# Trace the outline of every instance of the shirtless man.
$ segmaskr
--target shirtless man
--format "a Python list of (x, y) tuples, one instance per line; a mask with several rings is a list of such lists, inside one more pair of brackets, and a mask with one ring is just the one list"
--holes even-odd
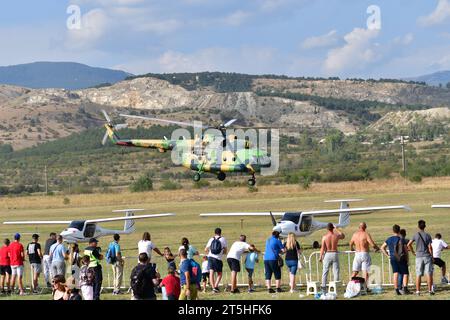
[(353, 262), (353, 270), (352, 277), (356, 277), (360, 271), (363, 271), (365, 275), (365, 282), (367, 285), (368, 281), (371, 263), (371, 258), (369, 252), (369, 246), (371, 246), (377, 251), (379, 251), (379, 247), (375, 244), (370, 234), (366, 230), (367, 226), (365, 222), (361, 222), (359, 226), (359, 230), (354, 233), (350, 241), (350, 250), (356, 252)]
[(322, 244), (320, 254), (320, 261), (323, 262), (322, 285), (322, 291), (326, 293), (326, 283), (330, 266), (333, 266), (333, 275), (334, 281), (339, 281), (339, 259), (337, 251), (338, 244), (339, 240), (344, 239), (345, 235), (341, 232), (335, 228), (335, 227), (332, 223), (328, 223), (327, 228), (328, 232), (322, 239)]

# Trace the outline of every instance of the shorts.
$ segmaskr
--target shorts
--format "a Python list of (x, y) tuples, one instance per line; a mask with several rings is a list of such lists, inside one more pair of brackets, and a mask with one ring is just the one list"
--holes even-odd
[(22, 277), (24, 273), (24, 266), (22, 265), (18, 266), (11, 266), (12, 274), (13, 276), (18, 275), (16, 276)]
[(296, 274), (298, 267), (298, 260), (285, 260), (287, 268), (288, 267), (290, 275), (291, 274), (296, 275)]
[(275, 280), (280, 280), (281, 278), (281, 269), (278, 264), (278, 261), (276, 260), (264, 260), (265, 274), (265, 280), (271, 280), (272, 274), (274, 274)]
[(208, 257), (208, 268), (211, 272), (211, 270), (215, 272), (220, 272), (221, 274), (223, 267), (223, 262), (220, 260), (212, 257)]
[(40, 263), (31, 263), (32, 270), (36, 273), (41, 273), (42, 271), (42, 264)]
[(227, 261), (228, 264), (231, 270), (232, 271), (236, 272), (240, 272), (240, 261), (236, 259), (232, 258), (228, 258)]
[(434, 262), (433, 263), (439, 267), (440, 268), (441, 268), (445, 267), (446, 263), (440, 258), (434, 258)]
[(207, 273), (202, 273), (202, 282), (207, 282), (209, 277), (209, 272), (205, 272)]
[(247, 274), (248, 272), (248, 277), (251, 278), (252, 278), (254, 271), (254, 269), (252, 269), (246, 268)]
[(197, 300), (198, 296), (198, 292), (197, 285), (195, 284), (190, 284), (189, 288), (190, 292), (190, 296), (189, 299), (188, 298), (186, 295), (186, 292), (187, 286), (186, 284), (182, 285), (180, 295), (178, 300)]
[(353, 271), (357, 272), (362, 271), (370, 272), (371, 260), (370, 254), (367, 252), (356, 252), (353, 262)]
[(0, 275), (5, 276), (3, 275), (9, 274), (7, 275), (11, 275), (12, 271), (11, 270), (11, 266), (0, 266)]
[(433, 267), (432, 258), (430, 257), (416, 257), (416, 276), (423, 276), (424, 274), (431, 275), (433, 274)]
[(408, 265), (406, 262), (399, 262), (396, 260), (395, 259), (391, 259), (390, 261), (393, 273), (408, 274), (409, 274)]

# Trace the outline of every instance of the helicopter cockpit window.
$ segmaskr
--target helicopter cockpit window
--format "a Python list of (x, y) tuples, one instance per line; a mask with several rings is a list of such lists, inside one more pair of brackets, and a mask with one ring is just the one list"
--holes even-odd
[(80, 230), (78, 231), (82, 231), (84, 227), (85, 221), (73, 221), (69, 224), (68, 228), (74, 228)]
[(312, 225), (312, 216), (308, 216), (303, 216), (300, 225), (300, 231), (305, 232), (311, 231), (310, 230)]
[(94, 237), (95, 232), (96, 228), (96, 225), (94, 224), (87, 224), (85, 229), (84, 232), (84, 237), (89, 238)]
[(294, 223), (294, 224), (298, 224), (299, 223), (300, 213), (294, 212), (286, 212), (283, 216), (281, 220), (282, 221), (290, 221)]

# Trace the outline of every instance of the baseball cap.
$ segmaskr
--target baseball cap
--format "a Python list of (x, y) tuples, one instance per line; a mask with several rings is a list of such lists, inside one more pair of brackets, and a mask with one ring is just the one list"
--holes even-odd
[(92, 242), (98, 243), (98, 240), (95, 238), (91, 238), (89, 241), (89, 243), (94, 243)]
[(17, 240), (21, 238), (21, 235), (18, 233), (17, 232), (14, 236), (14, 239)]

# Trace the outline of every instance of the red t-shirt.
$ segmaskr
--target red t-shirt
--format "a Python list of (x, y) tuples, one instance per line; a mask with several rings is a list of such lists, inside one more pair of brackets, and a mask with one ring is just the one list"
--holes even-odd
[(3, 266), (9, 266), (10, 264), (10, 259), (8, 255), (9, 251), (9, 247), (7, 246), (2, 246), (0, 249), (0, 265)]
[(18, 242), (12, 242), (9, 247), (10, 257), (10, 265), (13, 266), (19, 266), (23, 265), (23, 259), (21, 255), (21, 252), (24, 251), (24, 248), (22, 244)]
[(167, 295), (171, 295), (175, 296), (176, 299), (178, 299), (181, 290), (180, 283), (180, 278), (173, 275), (168, 275), (161, 281), (161, 286), (165, 286), (166, 292)]

